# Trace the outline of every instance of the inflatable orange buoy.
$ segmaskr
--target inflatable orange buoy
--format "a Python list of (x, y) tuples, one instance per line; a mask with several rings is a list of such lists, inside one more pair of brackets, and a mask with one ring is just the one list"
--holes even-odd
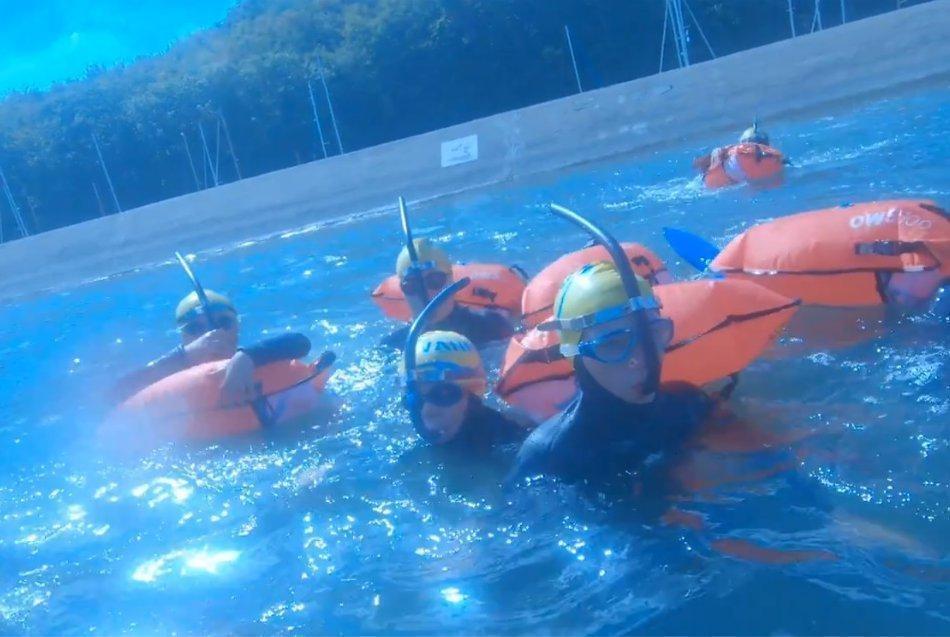
[[(664, 382), (677, 380), (702, 385), (726, 378), (744, 369), (763, 352), (796, 311), (799, 302), (747, 281), (717, 279), (666, 284), (655, 287), (654, 292), (662, 305), (661, 314), (673, 320), (674, 334), (663, 361), (662, 378)], [(496, 393), (508, 403), (523, 410), (539, 421), (550, 417), (565, 407), (576, 391), (571, 360), (561, 357), (557, 333), (532, 329), (510, 340)]]
[(722, 152), (721, 160), (704, 173), (704, 183), (709, 188), (718, 188), (741, 183), (761, 181), (778, 177), (782, 173), (784, 166), (784, 157), (779, 151), (766, 145), (751, 143), (743, 143), (726, 147)]
[[(124, 423), (124, 429), (147, 427), (147, 435), (166, 440), (188, 439), (195, 440), (206, 440), (258, 430), (263, 427), (251, 406), (223, 408), (219, 405), (220, 387), (227, 359), (195, 366), (167, 377), (145, 388), (121, 404), (112, 415), (110, 423)], [(319, 399), (331, 371), (327, 368), (315, 375), (317, 367), (296, 361), (280, 361), (255, 370), (255, 377), (260, 383), (277, 422), (284, 422), (312, 411), (319, 406)]]
[(710, 264), (710, 269), (732, 278), (748, 279), (786, 296), (800, 298), (807, 304), (838, 306), (864, 306), (884, 303), (879, 274), (939, 271), (945, 279), (950, 276), (950, 216), (932, 202), (924, 200), (889, 200), (808, 212), (785, 217), (751, 228), (733, 239)]
[[(473, 282), (455, 295), (455, 301), (466, 306), (490, 310), (507, 312), (513, 318), (519, 314), (521, 299), (525, 286), (525, 278), (521, 272), (514, 268), (493, 264), (457, 264), (452, 266), (455, 281), (468, 276)], [(372, 298), (388, 318), (403, 321), (410, 321), (411, 313), (400, 286), (398, 277), (392, 274), (372, 292)]]
[[(528, 283), (524, 290), (521, 303), (523, 322), (526, 328), (532, 328), (545, 320), (550, 316), (556, 295), (566, 277), (587, 264), (599, 261), (610, 261), (609, 255), (602, 246), (596, 245), (561, 257), (546, 267)], [(672, 282), (672, 278), (663, 263), (652, 251), (637, 243), (622, 243), (622, 247), (628, 258), (635, 273), (649, 281), (653, 285)]]

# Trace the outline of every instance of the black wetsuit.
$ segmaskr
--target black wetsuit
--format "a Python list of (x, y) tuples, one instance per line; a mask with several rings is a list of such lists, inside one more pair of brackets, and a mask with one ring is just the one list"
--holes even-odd
[(583, 366), (577, 367), (577, 377), (580, 388), (579, 394), (563, 413), (542, 424), (527, 439), (519, 452), (509, 481), (542, 474), (553, 476), (569, 483), (579, 483), (599, 493), (614, 494), (632, 494), (655, 475), (683, 445), (695, 428), (711, 414), (715, 402), (699, 389), (686, 383), (673, 383), (662, 386), (653, 401), (647, 404), (631, 404), (617, 398), (597, 384)]
[[(446, 330), (458, 333), (468, 338), (477, 348), (492, 342), (510, 338), (514, 332), (513, 326), (507, 318), (498, 312), (477, 313), (461, 305), (456, 305), (452, 311), (445, 319), (431, 324), (427, 327), (427, 331), (440, 330)], [(397, 330), (381, 341), (382, 346), (395, 348), (400, 350), (404, 349), (409, 329), (408, 325)]]
[[(178, 346), (170, 352), (141, 368), (122, 377), (113, 388), (111, 396), (115, 402), (121, 402), (148, 386), (166, 377), (190, 367), (182, 347)], [(307, 355), (312, 347), (308, 337), (299, 333), (286, 333), (278, 336), (263, 340), (253, 345), (238, 349), (249, 356), (257, 368), (277, 361), (298, 359)]]

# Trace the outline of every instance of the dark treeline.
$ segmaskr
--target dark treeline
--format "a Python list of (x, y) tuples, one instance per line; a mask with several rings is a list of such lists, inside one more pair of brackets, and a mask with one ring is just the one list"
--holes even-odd
[[(200, 184), (211, 182), (198, 131), (201, 122), (213, 157), (220, 144), (220, 181), (234, 180), (235, 167), (227, 150), (225, 133), (229, 131), (244, 178), (322, 157), (306, 83), (312, 79), (328, 153), (338, 152), (318, 71), (321, 59), (346, 152), (572, 93), (576, 87), (563, 29), (569, 24), (585, 90), (658, 72), (664, 10), (664, 0), (245, 0), (218, 26), (173, 46), (166, 54), (108, 70), (89, 69), (85, 78), (44, 91), (10, 95), (0, 105), (0, 162), (29, 227), (37, 232), (114, 212), (114, 204), (96, 158), (92, 137), (97, 136), (123, 209), (194, 191), (197, 185), (185, 151), (186, 139)], [(788, 0), (689, 0), (689, 4), (718, 56), (789, 37)], [(849, 21), (895, 8), (896, 0), (846, 0)], [(814, 17), (812, 0), (794, 0), (798, 33), (810, 32)], [(696, 62), (710, 57), (695, 27), (691, 27), (690, 55)], [(839, 1), (824, 0), (823, 27), (840, 24)], [(6, 237), (14, 233), (6, 200), (0, 197)], [(676, 65), (672, 42), (667, 40), (665, 69)], [(219, 125), (221, 113), (228, 130)]]

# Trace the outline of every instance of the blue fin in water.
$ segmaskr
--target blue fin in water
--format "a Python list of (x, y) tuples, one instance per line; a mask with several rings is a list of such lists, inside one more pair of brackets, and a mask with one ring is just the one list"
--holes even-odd
[(682, 259), (701, 272), (705, 272), (710, 264), (720, 252), (718, 248), (701, 237), (688, 231), (664, 226), (663, 231), (665, 239), (670, 246)]

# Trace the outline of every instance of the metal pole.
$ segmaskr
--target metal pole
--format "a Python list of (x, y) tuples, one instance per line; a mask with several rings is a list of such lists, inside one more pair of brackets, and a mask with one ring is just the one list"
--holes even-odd
[(215, 164), (215, 172), (220, 175), (220, 159), (221, 125), (219, 119), (216, 123), (216, 141)]
[(692, 10), (687, 0), (683, 0), (683, 3), (687, 10), (709, 51), (713, 59), (717, 57), (703, 30), (698, 20)]
[(674, 39), (677, 46), (678, 59), (681, 67), (688, 67), (690, 64), (688, 53), (688, 42), (682, 10), (681, 0), (668, 0), (671, 13), (671, 19), (674, 26)]
[(22, 237), (29, 236), (29, 232), (9, 185), (2, 168), (0, 168), (0, 184), (6, 197), (17, 227)]
[(180, 132), (184, 145), (190, 168), (194, 178), (196, 186), (196, 190), (202, 189), (194, 164), (193, 159), (186, 136), (184, 132)]
[(226, 120), (223, 115), (223, 112), (219, 111), (218, 115), (224, 131), (225, 139), (228, 145), (236, 175), (239, 180), (243, 178), (240, 171), (238, 158), (236, 156), (229, 130)]
[(211, 157), (205, 134), (203, 129), (203, 125), (199, 122), (198, 126), (203, 148), (205, 159), (207, 163), (207, 169), (210, 170), (215, 187), (219, 185), (218, 176), (215, 170)]
[(317, 61), (319, 70), (327, 101), (332, 124), (334, 128), (340, 154), (343, 154), (344, 152), (336, 118), (333, 108), (331, 98), (323, 70), (322, 63), (318, 56)]
[(846, 15), (845, 0), (840, 0), (841, 16), (842, 24), (845, 24), (847, 20)]
[(816, 32), (816, 27), (819, 31), (823, 29), (821, 15), (821, 0), (815, 0), (815, 12), (812, 25), (812, 32)]
[(122, 210), (116, 195), (115, 189), (101, 152), (96, 135), (93, 132), (92, 136), (92, 140), (108, 185), (116, 208), (116, 211), (121, 213)]
[(661, 43), (659, 73), (662, 73), (665, 54), (665, 46), (667, 35), (667, 30), (669, 19), (669, 6), (668, 2), (664, 2), (664, 19)]
[(794, 0), (788, 0), (788, 10), (791, 30), (792, 38), (796, 37), (795, 23), (794, 18), (794, 11), (792, 1)]
[(106, 213), (104, 207), (101, 197), (95, 182), (91, 182), (95, 197), (97, 201), (100, 217), (104, 217)]
[(308, 80), (307, 85), (314, 118), (324, 158), (328, 157), (326, 145), (319, 118), (311, 81)]
[(568, 46), (578, 90), (578, 93), (582, 93), (583, 91), (575, 56), (570, 33), (568, 26), (566, 24), (564, 27)]

